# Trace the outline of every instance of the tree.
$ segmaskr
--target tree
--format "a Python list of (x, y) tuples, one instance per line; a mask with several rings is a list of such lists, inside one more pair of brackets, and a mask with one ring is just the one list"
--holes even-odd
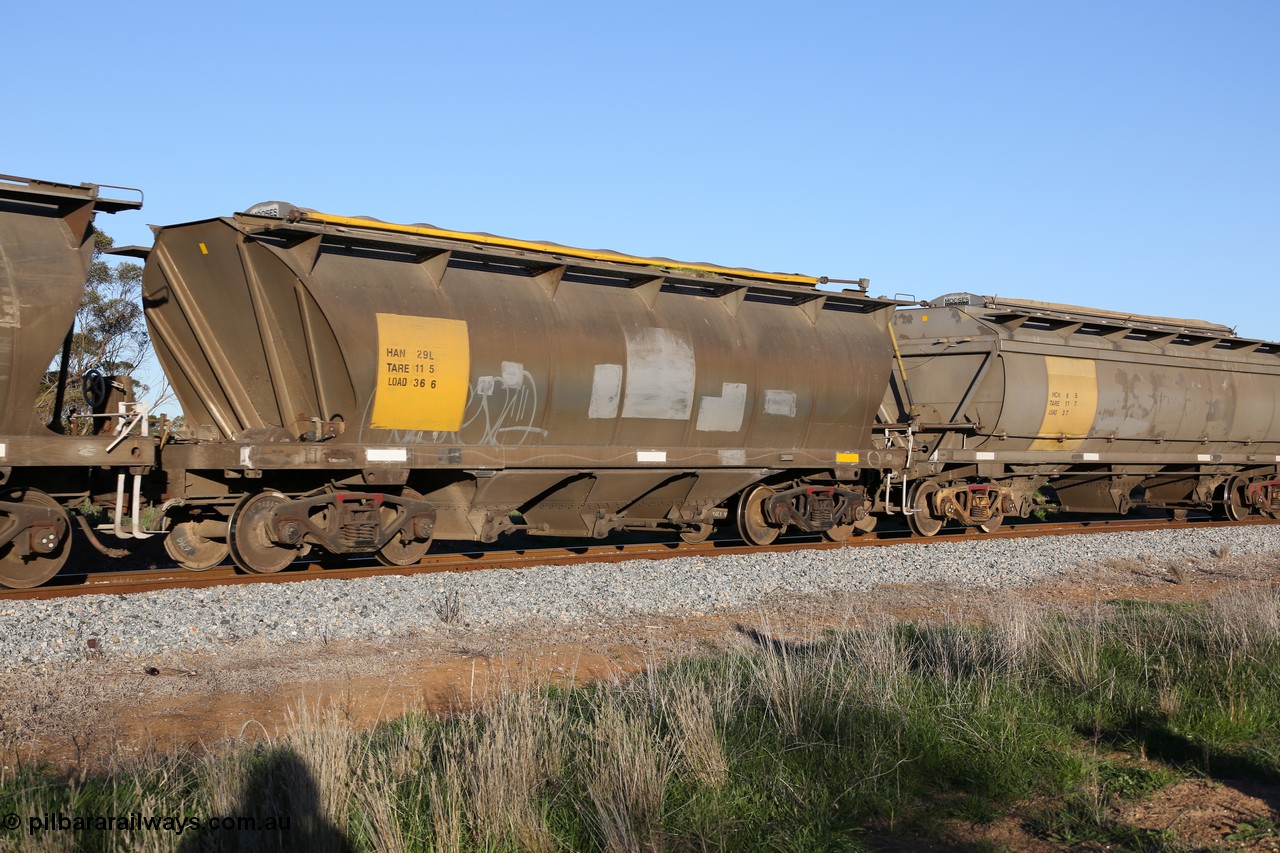
[[(72, 334), (62, 418), (67, 433), (88, 433), (91, 424), (71, 416), (89, 411), (80, 379), (91, 367), (98, 367), (105, 375), (127, 375), (136, 371), (150, 350), (141, 303), (142, 266), (125, 262), (112, 264), (103, 259), (103, 253), (114, 245), (112, 238), (95, 228), (93, 257)], [(52, 416), (62, 358), (61, 350), (47, 372), (36, 401), (36, 411), (42, 421), (48, 423)], [(148, 390), (144, 384), (133, 381), (134, 394), (139, 397)]]

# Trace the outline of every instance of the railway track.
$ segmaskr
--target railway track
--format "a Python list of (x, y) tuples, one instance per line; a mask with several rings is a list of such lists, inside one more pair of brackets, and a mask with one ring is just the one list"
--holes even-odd
[(696, 544), (672, 541), (619, 544), (593, 544), (496, 550), (473, 550), (429, 554), (415, 566), (389, 567), (370, 562), (330, 565), (318, 560), (300, 560), (285, 570), (274, 574), (244, 574), (228, 564), (197, 573), (176, 566), (115, 572), (80, 571), (61, 574), (52, 584), (34, 589), (0, 590), (0, 600), (48, 599), (103, 594), (126, 594), (167, 589), (195, 589), (229, 585), (296, 582), (312, 580), (508, 569), (645, 559), (656, 560), (699, 555), (728, 555), (766, 552), (787, 553), (855, 547), (881, 547), (907, 543), (922, 544), (1067, 535), (1252, 526), (1280, 523), (1269, 518), (1253, 518), (1241, 521), (1142, 519), (1120, 519), (1012, 524), (991, 533), (977, 534), (968, 529), (924, 539), (912, 537), (907, 530), (871, 533), (855, 537), (843, 543), (824, 542), (811, 536), (787, 538), (765, 548), (747, 545), (736, 539), (712, 540)]

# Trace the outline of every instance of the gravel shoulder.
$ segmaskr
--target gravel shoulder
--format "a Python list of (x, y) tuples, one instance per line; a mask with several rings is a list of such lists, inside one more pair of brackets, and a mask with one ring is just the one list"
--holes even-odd
[(945, 583), (1001, 591), (1064, 575), (1107, 560), (1193, 563), (1229, 554), (1240, 558), (1280, 552), (1280, 525), (1226, 528), (914, 544), (790, 553), (705, 556), (540, 568), (239, 586), (0, 603), (0, 671), (27, 666), (77, 662), (92, 654), (116, 660), (148, 659), (161, 655), (225, 651), (229, 647), (266, 643), (271, 648), (347, 641), (428, 639), (459, 625), (479, 631), (517, 629), (535, 622), (567, 625), (596, 624), (648, 614), (682, 617), (753, 607), (781, 596), (866, 592), (883, 585)]

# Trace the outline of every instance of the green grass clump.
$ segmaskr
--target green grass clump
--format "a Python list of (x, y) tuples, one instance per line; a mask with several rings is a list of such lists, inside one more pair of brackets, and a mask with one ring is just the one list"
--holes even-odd
[[(151, 757), (148, 764), (109, 777), (62, 779), (28, 769), (0, 778), (0, 803), (19, 815), (165, 814), (189, 818), (238, 815), (260, 820), (287, 815), (290, 827), (235, 829), (236, 844), (246, 849), (288, 850), (304, 842), (316, 850), (852, 850), (873, 848), (887, 839), (946, 838), (950, 827), (1015, 814), (1029, 834), (1064, 845), (1097, 844), (1136, 850), (1178, 849), (1176, 837), (1123, 824), (1113, 817), (1115, 804), (1152, 795), (1188, 773), (1280, 781), (1280, 594), (1242, 593), (1199, 608), (1127, 603), (1090, 619), (1038, 618), (1014, 610), (981, 626), (885, 624), (794, 642), (780, 640), (767, 624), (746, 630), (747, 650), (680, 661), (624, 683), (506, 693), (488, 705), (446, 718), (407, 716), (365, 735), (354, 732), (335, 711), (300, 710), (287, 735), (197, 759)], [(102, 832), (91, 828), (59, 836), (26, 833), (25, 826), (0, 832), (4, 849), (45, 850), (53, 838), (72, 850), (225, 849), (232, 835), (220, 830)], [(1236, 831), (1261, 837), (1275, 828), (1256, 821)]]

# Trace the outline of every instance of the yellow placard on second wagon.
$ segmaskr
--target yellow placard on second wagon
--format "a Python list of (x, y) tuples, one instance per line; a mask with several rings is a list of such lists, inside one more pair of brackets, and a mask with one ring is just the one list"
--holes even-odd
[(469, 373), (469, 343), (467, 322), (458, 320), (377, 313), (378, 351), (377, 383), (370, 427), (378, 429), (425, 430), (451, 432), (460, 428), (467, 400)]
[(1095, 419), (1098, 400), (1097, 362), (1091, 359), (1045, 356), (1046, 394), (1045, 411), (1039, 431), (1039, 437), (1031, 443), (1030, 449), (1036, 451), (1073, 450), (1078, 448), (1089, 435)]

